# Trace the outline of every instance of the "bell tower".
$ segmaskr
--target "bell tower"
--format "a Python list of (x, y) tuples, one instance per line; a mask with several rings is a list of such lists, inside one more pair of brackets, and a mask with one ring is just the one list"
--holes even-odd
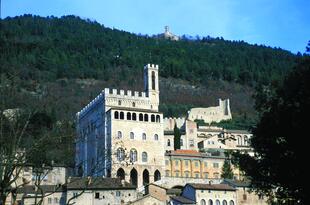
[(159, 101), (159, 95), (158, 70), (158, 65), (150, 64), (148, 64), (144, 66), (144, 85), (146, 96), (149, 97), (151, 105), (151, 109), (158, 111)]

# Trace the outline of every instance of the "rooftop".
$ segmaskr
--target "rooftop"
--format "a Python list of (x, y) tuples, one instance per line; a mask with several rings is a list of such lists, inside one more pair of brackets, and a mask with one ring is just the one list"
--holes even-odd
[(175, 201), (180, 202), (182, 204), (196, 204), (196, 202), (186, 198), (182, 196), (171, 196), (171, 199)]
[(251, 183), (249, 180), (242, 180), (244, 181), (239, 180), (225, 179), (224, 180), (222, 183), (225, 184), (227, 184), (234, 187), (249, 187)]
[(203, 190), (220, 190), (231, 191), (235, 191), (235, 188), (232, 187), (227, 184), (210, 184), (194, 183), (189, 183), (191, 184), (187, 184), (189, 185), (196, 189)]
[(129, 189), (136, 189), (136, 187), (124, 181), (123, 182), (118, 178), (113, 178), (93, 177), (85, 177), (83, 178), (75, 177), (70, 179), (70, 181), (67, 185), (67, 189), (70, 190), (79, 190), (83, 189), (98, 190), (110, 190)]
[[(24, 195), (33, 194), (41, 194), (41, 190), (37, 189), (35, 185), (27, 185), (23, 187), (17, 189), (17, 193), (23, 193)], [(64, 191), (64, 187), (60, 185), (42, 185), (41, 184), (40, 189), (42, 189), (44, 193), (58, 192), (62, 192)]]

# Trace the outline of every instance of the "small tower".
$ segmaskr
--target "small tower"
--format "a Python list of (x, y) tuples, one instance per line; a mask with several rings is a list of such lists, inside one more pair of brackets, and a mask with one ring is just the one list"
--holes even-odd
[(149, 97), (151, 105), (151, 109), (158, 111), (159, 101), (159, 92), (158, 73), (158, 65), (150, 64), (148, 64), (144, 66), (144, 85), (146, 96)]

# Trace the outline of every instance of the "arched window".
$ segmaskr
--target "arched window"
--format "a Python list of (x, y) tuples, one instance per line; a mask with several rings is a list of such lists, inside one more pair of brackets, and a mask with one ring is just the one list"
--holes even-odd
[(134, 101), (132, 104), (132, 107), (135, 107), (136, 105)]
[(122, 133), (123, 132), (119, 131), (117, 133), (117, 138), (120, 139), (122, 138)]
[(160, 122), (160, 115), (156, 115), (156, 122)]
[(183, 146), (183, 139), (180, 139), (180, 146)]
[(144, 121), (147, 122), (148, 122), (148, 115), (146, 114), (144, 114)]
[(132, 162), (136, 162), (137, 160), (137, 150), (133, 149), (131, 149), (130, 152), (130, 161)]
[(141, 112), (139, 115), (139, 121), (143, 121), (143, 114)]
[(206, 205), (206, 202), (203, 198), (200, 203), (200, 205)]
[(157, 134), (154, 135), (154, 140), (157, 141), (159, 140), (159, 138)]
[(152, 71), (152, 90), (155, 90), (155, 73), (156, 72)]
[(123, 148), (118, 148), (117, 151), (117, 160), (119, 161), (123, 161), (125, 158), (125, 152)]
[(119, 100), (118, 103), (118, 105), (121, 105), (121, 100)]
[(155, 115), (153, 113), (151, 116), (151, 122), (155, 122)]
[(213, 205), (213, 202), (210, 198), (208, 201), (208, 205)]
[(130, 139), (134, 139), (134, 133), (132, 132), (130, 132)]
[(161, 175), (159, 171), (157, 169), (154, 173), (154, 182), (159, 181), (161, 179)]
[(115, 111), (114, 114), (114, 119), (119, 119), (119, 115), (118, 111)]
[(148, 159), (148, 156), (146, 152), (142, 152), (142, 162), (146, 162), (148, 161), (147, 157)]
[(120, 119), (124, 119), (124, 112), (120, 112)]
[(121, 179), (121, 180), (125, 179), (125, 171), (121, 168), (120, 167), (117, 171), (117, 177)]
[(238, 145), (243, 145), (242, 138), (239, 134), (237, 137), (238, 141)]
[(227, 205), (227, 201), (225, 200), (223, 200), (222, 205)]
[(230, 200), (229, 205), (234, 205), (235, 204), (233, 200)]
[(146, 134), (144, 133), (142, 133), (142, 140), (146, 140)]
[(168, 139), (167, 144), (168, 147), (172, 146), (171, 145), (170, 139)]
[(131, 113), (129, 112), (127, 112), (127, 120), (131, 120)]
[(133, 113), (132, 116), (132, 120), (135, 121), (136, 121), (136, 113)]
[(216, 205), (221, 205), (219, 200), (216, 200)]

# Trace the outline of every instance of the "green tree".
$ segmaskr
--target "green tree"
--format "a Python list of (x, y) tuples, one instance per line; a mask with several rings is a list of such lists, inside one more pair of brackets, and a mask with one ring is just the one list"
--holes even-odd
[(180, 149), (181, 143), (180, 144), (181, 137), (181, 133), (179, 128), (175, 125), (174, 130), (174, 150)]
[(307, 119), (309, 118), (310, 114), (310, 57), (305, 57), (284, 80), (281, 84), (275, 85), (270, 89), (264, 88), (260, 94), (256, 95), (257, 99), (256, 107), (260, 114), (260, 119), (253, 131), (253, 136), (251, 140), (251, 144), (254, 150), (255, 156), (253, 157), (247, 154), (242, 154), (238, 153), (234, 154), (234, 160), (245, 173), (251, 179), (252, 185), (257, 191), (271, 197), (275, 196), (280, 202), (288, 199), (292, 200), (298, 204), (309, 204), (309, 186), (304, 179), (308, 177), (306, 165), (300, 161), (307, 156), (308, 144), (304, 142), (308, 136), (306, 132), (309, 126)]
[(222, 172), (221, 177), (225, 179), (233, 179), (233, 173), (230, 160), (229, 159), (225, 159), (222, 169)]

